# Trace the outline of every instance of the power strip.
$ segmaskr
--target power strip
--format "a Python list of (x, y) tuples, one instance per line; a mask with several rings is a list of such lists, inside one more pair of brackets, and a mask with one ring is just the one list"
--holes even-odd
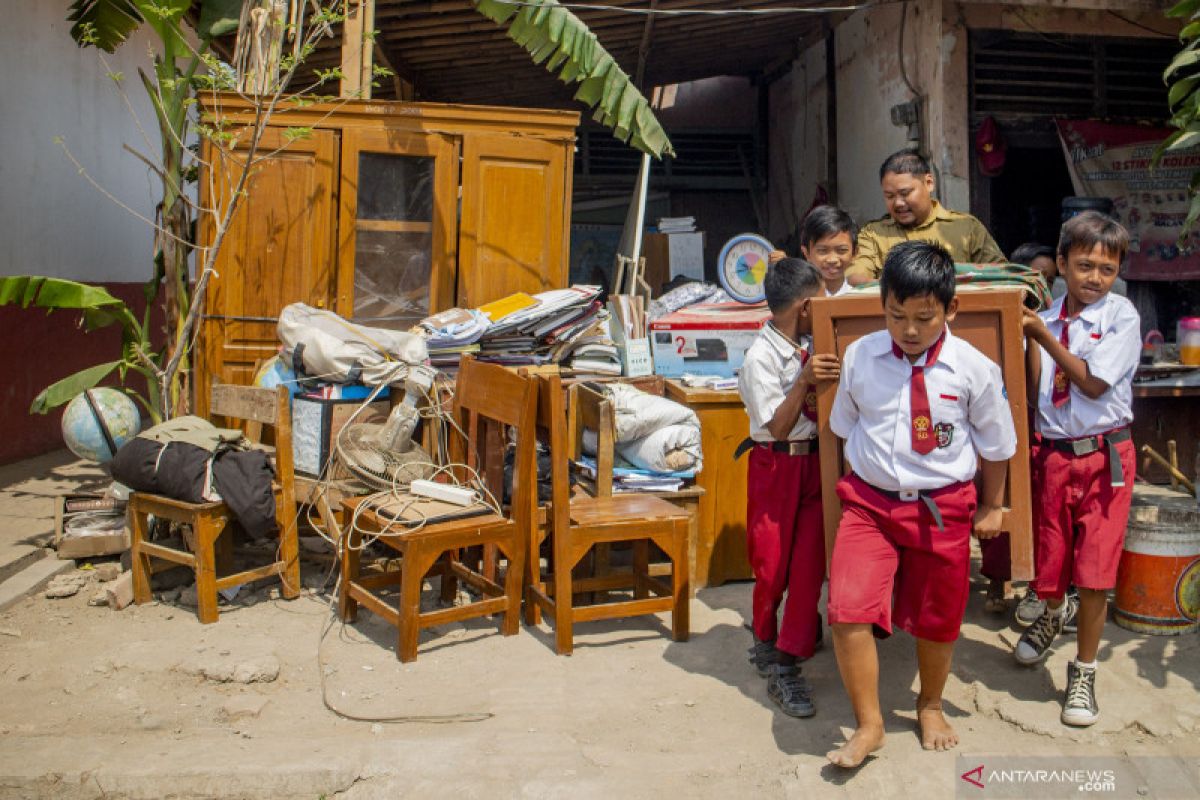
[(479, 495), (476, 491), (423, 479), (416, 479), (411, 482), (410, 489), (413, 494), (427, 497), (462, 506), (469, 506), (479, 502)]

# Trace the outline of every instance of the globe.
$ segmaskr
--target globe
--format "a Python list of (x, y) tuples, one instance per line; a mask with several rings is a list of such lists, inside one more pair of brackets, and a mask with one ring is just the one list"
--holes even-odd
[(96, 413), (102, 417), (118, 449), (126, 442), (138, 434), (141, 424), (140, 414), (134, 401), (117, 389), (104, 387), (89, 390), (96, 412), (83, 393), (69, 401), (62, 418), (62, 431), (64, 440), (69, 450), (79, 458), (103, 463), (109, 461), (114, 455), (97, 420)]

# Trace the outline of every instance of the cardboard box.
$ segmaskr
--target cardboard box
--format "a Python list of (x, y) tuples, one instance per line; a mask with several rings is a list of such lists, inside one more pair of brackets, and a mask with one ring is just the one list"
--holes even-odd
[(691, 306), (651, 322), (650, 331), (656, 373), (665, 377), (680, 377), (685, 374), (733, 377), (740, 369), (747, 350), (771, 315), (765, 304), (749, 305), (737, 303)]
[[(319, 477), (324, 467), (329, 461), (337, 435), (363, 403), (363, 399), (325, 399), (299, 395), (292, 398), (292, 428), (294, 469), (296, 473), (312, 477)], [(390, 413), (390, 402), (386, 400), (377, 400), (354, 419), (355, 424), (362, 422), (382, 423)]]
[(691, 232), (689, 233), (647, 233), (643, 240), (643, 254), (646, 260), (645, 279), (651, 290), (653, 298), (661, 294), (663, 284), (680, 275), (700, 281), (704, 281), (704, 232)]
[(123, 519), (125, 503), (97, 494), (71, 494), (55, 498), (55, 535), (54, 544), (59, 559), (76, 559), (124, 553), (130, 546), (130, 534), (126, 523), (120, 531), (109, 534), (86, 536), (65, 536), (65, 524), (72, 516), (81, 512), (109, 510), (120, 511)]

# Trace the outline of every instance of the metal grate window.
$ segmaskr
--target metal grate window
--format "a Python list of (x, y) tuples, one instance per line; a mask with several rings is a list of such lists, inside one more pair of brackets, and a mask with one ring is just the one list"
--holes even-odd
[[(669, 135), (677, 154), (676, 158), (652, 161), (651, 177), (657, 187), (700, 185), (745, 187), (747, 172), (754, 181), (760, 179), (756, 136), (750, 131), (693, 130), (689, 131), (670, 131)], [(610, 178), (626, 182), (637, 173), (641, 160), (640, 152), (614, 138), (609, 131), (590, 128), (580, 129), (575, 165), (577, 179), (603, 181)]]
[(1124, 39), (990, 31), (972, 32), (970, 56), (972, 121), (976, 124), (989, 114), (1001, 120), (1005, 118), (1093, 117), (1114, 120), (1166, 120), (1166, 88), (1160, 76), (1179, 47), (1173, 39)]

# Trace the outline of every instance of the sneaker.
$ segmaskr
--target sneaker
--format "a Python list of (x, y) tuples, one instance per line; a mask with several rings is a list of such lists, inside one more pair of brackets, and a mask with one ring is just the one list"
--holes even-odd
[(1077, 633), (1077, 619), (1079, 607), (1079, 598), (1078, 589), (1074, 587), (1070, 587), (1066, 595), (1066, 606), (1063, 612), (1063, 631), (1067, 633)]
[(1028, 587), (1024, 595), (1018, 604), (1015, 613), (1015, 620), (1019, 626), (1028, 627), (1041, 616), (1045, 609), (1046, 605), (1045, 601), (1040, 599), (1033, 587)]
[(1018, 663), (1025, 665), (1032, 665), (1044, 659), (1053, 641), (1063, 630), (1063, 624), (1068, 614), (1074, 615), (1071, 598), (1068, 596), (1060, 613), (1051, 616), (1048, 610), (1043, 612), (1022, 635), (1014, 651), (1014, 656)]
[(760, 677), (768, 677), (772, 666), (778, 664), (778, 653), (773, 640), (765, 641), (756, 640), (754, 645), (747, 652), (749, 661), (754, 667)]
[(1098, 720), (1098, 705), (1095, 698), (1095, 687), (1096, 669), (1081, 667), (1074, 661), (1068, 663), (1066, 692), (1060, 719), (1063, 724), (1081, 727), (1091, 726)]
[(811, 687), (801, 675), (799, 666), (775, 664), (770, 669), (767, 685), (768, 696), (785, 714), (795, 717), (811, 717), (817, 712), (811, 697)]

